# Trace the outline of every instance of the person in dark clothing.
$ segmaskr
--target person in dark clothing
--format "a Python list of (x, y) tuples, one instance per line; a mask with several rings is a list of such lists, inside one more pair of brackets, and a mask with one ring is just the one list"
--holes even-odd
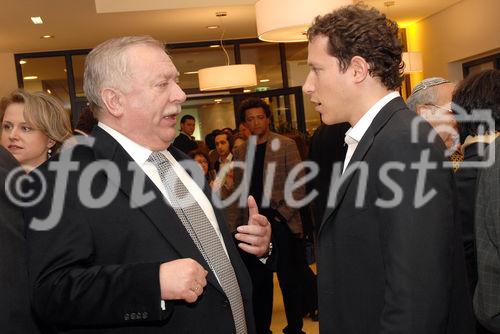
[[(0, 250), (0, 331), (5, 333), (20, 334), (34, 334), (39, 332), (35, 323), (31, 310), (29, 298), (29, 289), (27, 263), (27, 253), (25, 237), (25, 230), (23, 217), (21, 209), (12, 202), (6, 192), (6, 183), (9, 173), (20, 166), (15, 159), (7, 150), (0, 146)], [(10, 185), (14, 184), (11, 179)]]
[[(478, 173), (486, 153), (490, 147), (489, 144), (495, 140), (500, 134), (500, 70), (488, 70), (470, 76), (460, 82), (452, 96), (452, 108), (457, 115), (461, 142), (462, 151), (464, 158), (455, 174), (458, 200), (457, 213), (461, 222), (468, 280), (470, 293), (474, 296), (478, 279), (478, 269), (475, 240), (475, 219), (476, 189)], [(474, 117), (486, 116), (488, 111), (492, 111), (494, 128), (491, 128), (491, 124), (475, 120)], [(490, 333), (477, 321), (476, 326), (477, 333)]]
[(345, 133), (350, 127), (349, 123), (342, 123), (330, 125), (322, 124), (315, 132), (311, 140), (309, 160), (315, 162), (319, 168), (319, 173), (310, 183), (310, 190), (316, 190), (318, 194), (314, 201), (314, 217), (315, 227), (318, 228), (324, 214), (328, 198), (331, 181), (331, 175), (333, 170), (333, 166), (336, 162), (340, 162), (344, 161), (347, 147), (344, 143)]
[[(460, 229), (454, 215), (453, 173), (444, 167), (444, 145), (440, 139), (429, 137), (432, 132), (431, 126), (421, 118), (409, 111), (398, 91), (402, 81), (402, 46), (398, 36), (398, 25), (375, 9), (358, 4), (342, 7), (316, 19), (308, 30), (308, 62), (310, 70), (302, 89), (311, 99), (325, 124), (349, 123), (352, 127), (346, 132), (345, 141), (348, 147), (344, 163), (334, 165), (335, 179), (325, 214), (318, 231), (318, 274), (319, 324), (321, 333), (363, 334), (394, 333), (416, 334), (427, 333), (470, 334), (473, 326), (470, 297), (466, 288), (463, 248), (460, 242)], [(425, 181), (416, 165), (431, 161), (435, 168), (425, 170)], [(414, 192), (419, 187), (433, 190), (433, 197), (421, 201), (422, 191)]]
[[(272, 226), (274, 246), (277, 250), (276, 269), (279, 283), (282, 291), (287, 324), (283, 332), (289, 334), (295, 334), (302, 333), (303, 320), (302, 299), (302, 271), (301, 262), (304, 257), (302, 238), (302, 223), (299, 209), (288, 205), (285, 190), (285, 182), (290, 171), (301, 162), (299, 151), (294, 140), (270, 131), (269, 127), (270, 123), (271, 112), (268, 104), (257, 98), (251, 98), (242, 102), (239, 107), (240, 119), (244, 119), (246, 124), (252, 135), (246, 142), (233, 151), (233, 161), (246, 161), (252, 159), (246, 156), (248, 145), (256, 145), (254, 160), (251, 170), (251, 179), (247, 179), (239, 168), (234, 168), (234, 187), (238, 188), (242, 182), (248, 182), (249, 194), (253, 195), (257, 203), (262, 204), (262, 214), (268, 218)], [(244, 260), (251, 275), (254, 286), (253, 294), (254, 308), (258, 333), (269, 333), (272, 309), (273, 290), (272, 273), (260, 263), (258, 259), (246, 256)], [(245, 221), (245, 207), (229, 211), (229, 222), (236, 222), (236, 227)], [(293, 199), (299, 200), (305, 197), (305, 186), (298, 186), (293, 192)], [(269, 172), (271, 165), (274, 172)], [(299, 173), (298, 180), (304, 173)], [(268, 177), (272, 173), (273, 178)]]
[(181, 118), (180, 125), (180, 130), (179, 134), (175, 139), (172, 145), (187, 154), (191, 151), (197, 149), (197, 144), (193, 135), (195, 128), (195, 118), (190, 115), (185, 115)]

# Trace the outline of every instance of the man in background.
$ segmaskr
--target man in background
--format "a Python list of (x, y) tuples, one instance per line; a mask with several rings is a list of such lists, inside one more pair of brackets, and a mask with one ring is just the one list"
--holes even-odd
[(197, 149), (197, 144), (193, 135), (195, 128), (195, 118), (191, 115), (185, 115), (181, 118), (180, 125), (180, 130), (179, 134), (175, 139), (172, 145), (187, 154), (188, 152)]
[[(252, 136), (233, 152), (233, 161), (247, 161), (247, 168), (246, 173), (250, 173), (251, 178), (245, 178), (242, 169), (234, 167), (234, 187), (238, 188), (245, 179), (249, 183), (243, 185), (249, 189), (249, 194), (255, 198), (257, 203), (262, 204), (261, 211), (269, 220), (272, 226), (274, 244), (277, 249), (278, 256), (276, 266), (278, 279), (282, 292), (285, 311), (288, 324), (282, 331), (287, 334), (302, 334), (302, 272), (301, 261), (305, 257), (302, 241), (302, 223), (299, 209), (289, 205), (287, 196), (292, 196), (297, 202), (305, 196), (305, 186), (296, 187), (293, 193), (285, 193), (285, 182), (289, 173), (301, 160), (299, 152), (294, 140), (270, 131), (271, 111), (269, 105), (261, 99), (255, 98), (250, 98), (241, 102), (238, 111), (240, 118), (244, 121)], [(272, 274), (256, 257), (248, 256), (244, 259), (250, 272), (254, 286), (254, 310), (256, 318), (258, 333), (269, 333), (272, 312), (273, 290)], [(246, 210), (241, 208), (236, 211), (235, 217), (230, 215), (231, 219), (230, 224), (234, 220), (237, 226), (243, 223), (246, 219)], [(246, 156), (249, 145), (255, 145), (256, 139), (255, 157)], [(249, 165), (249, 160), (253, 160), (253, 165)], [(300, 179), (302, 173), (296, 178)]]
[(426, 119), (443, 141), (448, 150), (449, 159), (454, 162), (454, 171), (458, 168), (459, 162), (463, 160), (463, 155), (460, 149), (460, 141), (457, 122), (451, 109), (451, 104), (452, 94), (456, 85), (441, 77), (431, 77), (423, 80), (417, 84), (408, 98), (407, 103), (409, 109)]

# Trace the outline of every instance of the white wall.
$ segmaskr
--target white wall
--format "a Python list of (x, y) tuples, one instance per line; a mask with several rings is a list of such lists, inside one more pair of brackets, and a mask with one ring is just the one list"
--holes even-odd
[(13, 53), (0, 53), (0, 98), (7, 95), (18, 87), (17, 84), (17, 80), (15, 66), (14, 57)]
[(411, 50), (423, 52), (423, 66), (424, 70), (423, 77), (440, 76), (456, 81), (462, 80), (462, 63), (500, 50), (500, 24), (499, 20), (500, 6), (500, 0), (464, 0), (412, 26), (407, 28), (408, 40)]

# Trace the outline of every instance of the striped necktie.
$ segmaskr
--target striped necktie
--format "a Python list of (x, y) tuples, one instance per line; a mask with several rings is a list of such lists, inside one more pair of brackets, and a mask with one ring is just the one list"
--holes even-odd
[(165, 187), (173, 208), (189, 234), (211, 269), (217, 277), (229, 301), (237, 334), (247, 334), (246, 320), (242, 298), (238, 282), (234, 270), (230, 261), (214, 228), (201, 208), (184, 184), (179, 178), (169, 160), (161, 152), (153, 152), (149, 157), (148, 161), (154, 164), (158, 171), (163, 184)]

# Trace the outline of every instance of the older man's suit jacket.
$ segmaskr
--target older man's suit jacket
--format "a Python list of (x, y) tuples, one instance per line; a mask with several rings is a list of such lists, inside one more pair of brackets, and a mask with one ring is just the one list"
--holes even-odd
[[(15, 205), (6, 194), (6, 183), (9, 173), (15, 168), (19, 166), (16, 160), (4, 148), (0, 146), (0, 332), (4, 333), (19, 334), (25, 334), (38, 333), (31, 311), (29, 297), (28, 271), (27, 266), (27, 255), (24, 222), (21, 208)], [(9, 190), (14, 190), (10, 186)]]
[[(411, 123), (417, 116), (408, 110), (401, 98), (396, 98), (383, 107), (359, 143), (347, 169), (360, 162), (368, 167), (367, 181), (363, 182), (360, 169), (350, 175), (347, 170), (343, 175), (344, 181), (338, 188), (336, 200), (327, 210), (318, 234), (318, 285), (320, 328), (321, 333), (363, 334), (378, 333), (430, 334), (435, 333), (474, 333), (470, 299), (467, 291), (463, 250), (460, 239), (460, 226), (454, 216), (455, 205), (454, 201), (452, 172), (442, 168), (444, 146), (442, 142), (427, 144), (431, 127), (425, 122), (419, 126), (415, 144), (411, 138)], [(420, 207), (415, 205), (415, 194), (419, 172), (411, 164), (420, 160), (422, 152), (428, 155), (430, 161), (439, 162), (433, 169), (427, 171), (423, 196), (435, 189), (433, 197)], [(398, 162), (387, 171), (391, 182), (382, 182), (379, 173), (383, 165), (389, 161)], [(364, 202), (355, 206), (359, 180), (367, 187)], [(396, 198), (399, 191), (403, 198), (396, 207), (382, 208), (379, 200), (390, 201)], [(400, 188), (395, 191), (394, 183)]]
[[(278, 211), (282, 217), (286, 220), (290, 229), (294, 233), (302, 233), (302, 226), (300, 214), (300, 209), (289, 206), (286, 200), (286, 195), (292, 194), (285, 194), (285, 182), (290, 172), (301, 160), (295, 141), (287, 137), (271, 132), (267, 141), (264, 162), (263, 182), (264, 182), (262, 199), (269, 198), (269, 207)], [(248, 210), (238, 209), (234, 206), (230, 208), (228, 216), (231, 224), (235, 222), (239, 225), (247, 219)], [(233, 161), (247, 161), (248, 139), (247, 142), (238, 147), (233, 153)], [(238, 187), (245, 180), (242, 168), (234, 168), (234, 188)], [(293, 198), (298, 201), (305, 196), (305, 186), (299, 186), (293, 192)], [(274, 177), (265, 183), (269, 176), (269, 172), (273, 173), (274, 169)], [(303, 174), (303, 169), (298, 175), (298, 180)], [(247, 166), (247, 172), (251, 171), (251, 166)], [(236, 227), (232, 225), (232, 230)]]
[[(214, 275), (173, 210), (164, 200), (160, 192), (126, 152), (112, 137), (100, 128), (96, 128), (92, 134), (96, 141), (92, 148), (80, 145), (75, 148), (72, 161), (79, 163), (70, 174), (67, 183), (62, 217), (56, 226), (48, 231), (38, 231), (31, 229), (28, 233), (30, 261), (30, 277), (34, 307), (41, 320), (55, 327), (58, 332), (99, 333), (235, 333), (234, 324), (228, 300)], [(209, 272), (207, 279), (208, 283), (197, 302), (190, 304), (183, 301), (171, 301), (166, 304), (166, 311), (162, 310), (159, 280), (159, 267), (161, 263), (183, 258), (195, 259)], [(220, 229), (240, 286), (246, 314), (249, 333), (255, 333), (251, 303), (251, 281), (238, 253), (219, 211), (215, 210)], [(85, 206), (77, 192), (80, 181), (80, 192), (90, 191), (95, 198), (102, 196), (106, 188), (115, 193), (102, 208)], [(36, 217), (40, 219), (47, 217), (52, 206), (53, 191), (49, 191), (40, 204), (27, 210), (27, 222)], [(85, 176), (84, 170), (95, 161), (103, 162), (101, 166), (117, 166), (118, 175), (97, 171), (91, 183), (79, 180)], [(61, 178), (56, 181), (56, 174), (46, 166), (42, 171), (51, 189), (61, 184)], [(140, 204), (133, 192), (154, 193), (155, 199), (144, 204)], [(185, 158), (184, 154), (172, 147), (171, 152), (177, 160)], [(102, 199), (93, 204), (101, 204), (106, 200)], [(211, 198), (205, 186), (205, 193)]]

